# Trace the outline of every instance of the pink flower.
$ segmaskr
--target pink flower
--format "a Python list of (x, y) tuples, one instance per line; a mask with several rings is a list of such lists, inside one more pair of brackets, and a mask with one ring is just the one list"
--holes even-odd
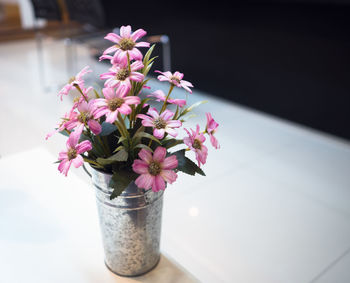
[(142, 82), (144, 78), (143, 74), (136, 71), (144, 67), (141, 61), (134, 61), (130, 66), (131, 71), (129, 71), (127, 62), (116, 65), (109, 69), (109, 72), (101, 74), (100, 77), (102, 79), (107, 79), (105, 82), (105, 87), (109, 87), (113, 88), (118, 86), (120, 85), (124, 85), (128, 87), (128, 89), (131, 89), (131, 81)]
[(106, 115), (106, 122), (112, 123), (116, 120), (119, 113), (126, 115), (130, 114), (132, 110), (129, 105), (136, 105), (140, 103), (140, 98), (135, 96), (126, 96), (129, 90), (125, 85), (122, 85), (116, 89), (116, 91), (112, 88), (104, 88), (102, 91), (105, 97), (105, 98), (94, 99), (94, 106), (97, 108), (94, 112), (94, 116), (96, 119), (102, 117), (100, 116)]
[(177, 174), (173, 171), (178, 165), (177, 159), (175, 155), (165, 158), (166, 154), (166, 148), (158, 146), (153, 154), (149, 151), (142, 149), (138, 154), (140, 158), (135, 160), (132, 166), (134, 171), (138, 174), (142, 174), (135, 180), (135, 184), (140, 188), (143, 188), (147, 190), (152, 187), (152, 191), (157, 192), (161, 190), (165, 190), (165, 182), (172, 184), (177, 178)]
[(146, 42), (141, 42), (135, 43), (138, 39), (146, 35), (146, 31), (139, 29), (132, 33), (131, 32), (131, 26), (130, 25), (126, 26), (122, 26), (120, 29), (120, 36), (114, 33), (110, 33), (104, 38), (117, 44), (107, 48), (104, 52), (104, 54), (115, 52), (113, 61), (118, 62), (127, 62), (127, 54), (129, 54), (130, 60), (142, 60), (143, 54), (135, 47), (148, 47), (151, 45)]
[(184, 143), (192, 150), (195, 152), (199, 168), (201, 164), (205, 165), (207, 159), (208, 151), (207, 147), (203, 144), (206, 139), (205, 138), (203, 134), (204, 133), (199, 133), (200, 127), (199, 129), (199, 125), (197, 125), (196, 130), (196, 132), (191, 129), (192, 135), (186, 128), (185, 131), (187, 132), (188, 136), (183, 139)]
[(89, 66), (86, 66), (75, 76), (71, 78), (70, 78), (69, 82), (61, 89), (58, 95), (60, 96), (61, 100), (62, 100), (63, 95), (67, 95), (69, 92), (74, 86), (74, 85), (78, 85), (81, 89), (84, 87), (84, 83), (83, 76), (88, 73), (92, 72), (93, 71), (89, 69)]
[(111, 64), (115, 65), (113, 64), (115, 64), (112, 59), (113, 59), (113, 56), (106, 54), (104, 54), (99, 57), (99, 61), (106, 60), (110, 60)]
[(182, 126), (182, 125), (181, 121), (177, 120), (171, 120), (171, 119), (174, 115), (174, 113), (167, 109), (162, 113), (161, 112), (160, 116), (156, 108), (150, 108), (147, 113), (149, 115), (139, 114), (138, 113), (137, 117), (143, 120), (142, 125), (146, 127), (150, 127), (154, 128), (153, 133), (153, 134), (156, 138), (161, 139), (164, 137), (165, 132), (174, 137), (178, 134), (174, 128), (178, 128)]
[[(155, 97), (158, 102), (167, 100), (166, 99), (166, 96), (162, 90), (157, 90), (146, 97)], [(182, 99), (170, 99), (170, 97), (167, 101), (167, 103), (174, 104), (180, 107), (184, 107), (182, 106), (186, 105), (186, 100)]]
[(73, 110), (77, 108), (82, 102), (86, 102), (89, 98), (88, 93), (94, 88), (90, 86), (91, 87), (85, 88), (86, 87), (81, 88), (82, 92), (82, 94), (80, 94), (80, 96), (75, 97), (73, 101), (74, 102), (73, 109)]
[(96, 135), (98, 135), (101, 131), (102, 130), (101, 126), (98, 121), (97, 122), (94, 118), (93, 113), (95, 109), (95, 101), (93, 100), (88, 101), (90, 102), (82, 101), (78, 104), (77, 108), (80, 113), (74, 112), (73, 112), (72, 116), (68, 122), (66, 123), (66, 127), (69, 131), (75, 128), (75, 133), (80, 136), (83, 130), (85, 125), (87, 124), (92, 132)]
[(181, 88), (182, 87), (183, 88), (190, 93), (192, 93), (192, 90), (188, 87), (193, 87), (193, 86), (190, 82), (183, 80), (182, 79), (184, 75), (181, 73), (177, 71), (173, 74), (171, 72), (167, 71), (168, 72), (163, 72), (156, 70), (155, 72), (162, 74), (157, 77), (159, 81), (167, 81), (176, 86)]
[(220, 144), (219, 144), (217, 139), (214, 136), (214, 132), (215, 134), (219, 125), (212, 117), (210, 113), (206, 113), (207, 120), (206, 131), (210, 137), (211, 144), (212, 144), (214, 148), (218, 149), (220, 148)]
[(64, 115), (61, 122), (57, 124), (57, 128), (53, 131), (47, 134), (45, 138), (46, 140), (56, 133), (59, 132), (60, 132), (66, 129), (66, 125), (67, 121), (69, 121), (75, 115), (74, 113), (76, 112), (73, 112), (74, 108), (72, 109)]
[(83, 163), (83, 157), (79, 154), (81, 154), (92, 149), (92, 145), (90, 141), (86, 140), (78, 144), (79, 139), (79, 135), (72, 133), (69, 137), (66, 144), (67, 146), (67, 150), (59, 153), (59, 158), (57, 159), (61, 160), (61, 161), (58, 167), (58, 170), (66, 176), (71, 165), (72, 164), (77, 168), (81, 166)]

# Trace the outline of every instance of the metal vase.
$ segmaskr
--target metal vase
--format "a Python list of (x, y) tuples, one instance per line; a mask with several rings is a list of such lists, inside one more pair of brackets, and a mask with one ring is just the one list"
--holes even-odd
[(96, 198), (105, 256), (105, 264), (111, 271), (119, 275), (126, 276), (136, 276), (147, 272), (157, 265), (160, 258), (160, 244), (161, 222), (163, 199), (163, 191), (155, 193), (150, 190), (146, 191), (140, 189), (132, 182), (120, 196), (110, 201), (110, 196), (113, 190), (108, 185), (112, 175), (100, 172), (96, 170), (92, 170), (92, 180), (96, 193)]

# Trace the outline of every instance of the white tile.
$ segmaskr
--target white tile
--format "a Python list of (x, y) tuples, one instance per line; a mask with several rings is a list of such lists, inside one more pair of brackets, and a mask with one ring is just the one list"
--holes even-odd
[(162, 241), (163, 249), (173, 256), (175, 260), (181, 263), (203, 282), (309, 282), (326, 265), (350, 245), (350, 222), (344, 215), (300, 194), (287, 184), (283, 185), (277, 183), (271, 178), (261, 177), (247, 170), (232, 176), (228, 175), (213, 181), (205, 183), (196, 193), (190, 194), (181, 193), (183, 197), (173, 198), (176, 193), (175, 186), (171, 195), (167, 191), (164, 212), (163, 235)]
[(267, 158), (258, 161), (252, 165), (252, 174), (265, 175), (279, 181), (281, 184), (285, 184), (302, 193), (307, 197), (310, 197), (319, 201), (326, 205), (343, 213), (350, 217), (350, 176), (347, 171), (350, 167), (350, 147), (339, 143), (334, 142), (330, 143), (322, 139), (302, 138), (294, 139), (290, 146)]
[(347, 251), (343, 253), (333, 262), (318, 276), (316, 277), (312, 283), (347, 283), (349, 282), (350, 274), (350, 255), (349, 253), (350, 249), (347, 250)]

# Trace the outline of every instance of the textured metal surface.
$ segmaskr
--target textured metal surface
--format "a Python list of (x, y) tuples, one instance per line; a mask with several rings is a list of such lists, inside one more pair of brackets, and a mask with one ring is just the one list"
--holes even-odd
[(150, 190), (146, 192), (140, 189), (133, 183), (117, 198), (110, 200), (109, 197), (113, 190), (108, 185), (111, 175), (92, 170), (92, 180), (96, 193), (99, 218), (105, 254), (105, 263), (110, 270), (120, 275), (127, 276), (136, 276), (144, 273), (150, 270), (158, 263), (160, 256), (159, 246), (160, 242), (161, 223), (163, 196), (163, 192), (154, 193)]

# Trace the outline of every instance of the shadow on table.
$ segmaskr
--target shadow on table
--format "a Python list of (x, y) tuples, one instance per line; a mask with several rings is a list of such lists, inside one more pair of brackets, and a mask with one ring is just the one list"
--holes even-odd
[(161, 254), (160, 262), (158, 264), (152, 271), (141, 276), (133, 277), (122, 277), (115, 275), (111, 273), (115, 278), (115, 282), (119, 282), (134, 283), (138, 282), (151, 283), (158, 283), (156, 282), (165, 283), (177, 283), (175, 282), (183, 283), (187, 283), (200, 282), (193, 277), (193, 276), (174, 261), (163, 254)]

